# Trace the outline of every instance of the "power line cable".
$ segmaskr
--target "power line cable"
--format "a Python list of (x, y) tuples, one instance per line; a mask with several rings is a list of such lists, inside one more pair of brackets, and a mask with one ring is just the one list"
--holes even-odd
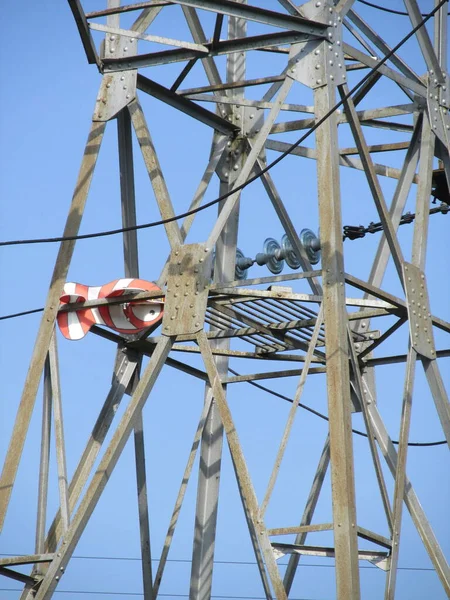
[[(366, 233), (371, 233), (371, 234), (383, 231), (383, 226), (381, 222), (371, 222), (368, 226), (364, 227), (363, 225), (355, 226), (349, 226), (347, 225), (343, 227), (343, 240), (348, 239), (351, 241), (365, 237)], [(16, 318), (45, 311), (43, 307), (0, 316), (0, 321)], [(440, 206), (429, 210), (430, 215), (439, 213), (442, 214), (447, 214), (450, 210), (449, 204), (442, 202)], [(410, 224), (416, 217), (415, 213), (406, 212), (401, 218), (399, 225)]]
[[(408, 12), (392, 9), (372, 3), (366, 0), (358, 0), (360, 3), (370, 7), (387, 13), (392, 14), (403, 16), (409, 16)], [(421, 13), (421, 16), (425, 17), (429, 14), (427, 13)]]
[(402, 46), (449, 0), (442, 0), (439, 4), (393, 48), (387, 54), (348, 92), (342, 97), (340, 101), (312, 126), (307, 132), (269, 164), (248, 180), (217, 198), (199, 207), (169, 218), (144, 224), (87, 234), (73, 236), (29, 239), (4, 241), (0, 242), (0, 246), (25, 245), (29, 244), (52, 243), (104, 237), (126, 232), (150, 228), (170, 223), (202, 211), (221, 202), (230, 196), (244, 189), (274, 167), (285, 158), (327, 120), (344, 102), (378, 71), (385, 62)]
[[(74, 555), (71, 559), (82, 560), (95, 560), (118, 561), (127, 561), (142, 562), (140, 557), (114, 556), (105, 556), (95, 555), (91, 556), (87, 555)], [(220, 560), (213, 560), (214, 564), (236, 565), (251, 566), (259, 564), (255, 561)], [(321, 564), (317, 563), (309, 563), (301, 562), (297, 567), (328, 568), (334, 568), (335, 564), (329, 564), (325, 563)], [(435, 572), (435, 569), (430, 567), (397, 567), (397, 570), (414, 571), (430, 571)], [(173, 559), (167, 558), (165, 562), (192, 564), (192, 559)], [(367, 569), (378, 569), (375, 565), (371, 566), (367, 565), (362, 565), (358, 568)], [(13, 556), (20, 556), (22, 555), (0, 553), (0, 556), (6, 557)], [(160, 559), (152, 557), (151, 562), (159, 563)], [(289, 564), (288, 563), (278, 562), (279, 565), (286, 566)]]
[(11, 314), (7, 315), (0, 316), (0, 321), (9, 319), (16, 318), (44, 311), (44, 310), (43, 306), (42, 308), (38, 308)]
[[(244, 382), (283, 400), (293, 403), (293, 399), (285, 395), (252, 381), (248, 381)], [(447, 443), (445, 439), (440, 441), (428, 442), (408, 442), (408, 446), (417, 447), (426, 447), (443, 445)], [(318, 417), (328, 422), (330, 418), (305, 404), (299, 403), (299, 407), (304, 409)], [(368, 438), (368, 434), (356, 429), (352, 429), (353, 433), (362, 437)], [(228, 370), (235, 375), (238, 376), (241, 374), (230, 368)], [(396, 440), (392, 440), (392, 443), (397, 445), (400, 443)]]
[[(294, 401), (291, 398), (255, 382), (247, 381), (247, 383), (272, 395), (291, 403)], [(443, 445), (447, 443), (445, 439), (440, 441), (426, 442), (408, 442), (408, 446), (417, 447), (429, 447)], [(0, 316), (0, 320), (2, 320), (19, 317), (38, 312), (42, 312), (45, 308), (40, 308), (10, 315)], [(318, 417), (328, 422), (329, 418), (325, 415), (314, 409), (299, 402), (299, 406)], [(356, 429), (352, 429), (352, 432), (363, 437), (368, 438), (368, 434)], [(241, 374), (230, 368), (229, 371), (238, 377)], [(392, 443), (398, 445), (398, 440), (392, 440)]]
[[(143, 592), (128, 592), (108, 591), (102, 590), (98, 591), (92, 590), (56, 590), (52, 593), (87, 595), (85, 594), (98, 595), (121, 596), (131, 596), (133, 597), (138, 596), (142, 597), (144, 596)], [(266, 600), (267, 597), (256, 596), (216, 595), (211, 595), (211, 598), (219, 600)], [(189, 594), (170, 593), (158, 593), (158, 596), (174, 598), (189, 598)], [(0, 588), (0, 591), (12, 591), (19, 592), (24, 591), (20, 588)], [(304, 598), (292, 598), (292, 600), (318, 600), (320, 599)]]

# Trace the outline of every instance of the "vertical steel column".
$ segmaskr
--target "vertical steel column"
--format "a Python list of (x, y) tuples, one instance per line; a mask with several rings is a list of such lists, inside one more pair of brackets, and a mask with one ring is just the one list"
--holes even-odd
[[(337, 596), (338, 600), (358, 600), (360, 596), (353, 461), (349, 364), (349, 355), (347, 339), (347, 320), (345, 297), (342, 231), (340, 197), (339, 158), (336, 114), (332, 114), (316, 131), (318, 187), (322, 258), (324, 319), (326, 336), (327, 392), (328, 396), (330, 443), (331, 473), (332, 487)], [(335, 103), (335, 86), (330, 80), (326, 86), (315, 89), (315, 119), (321, 119)]]
[[(40, 554), (44, 552), (45, 540), (48, 482), (51, 427), (52, 397), (51, 391), (50, 370), (49, 356), (47, 354), (44, 370), (43, 397), (42, 425), (40, 462), (38, 496), (38, 501), (35, 548), (36, 554)], [(36, 570), (39, 570), (40, 565), (36, 564)]]
[(59, 365), (57, 349), (56, 333), (54, 333), (51, 340), (49, 350), (49, 360), (51, 384), (51, 391), (53, 403), (53, 408), (56, 452), (60, 506), (61, 521), (64, 534), (68, 528), (70, 520), (68, 485), (63, 420), (61, 392), (60, 388)]
[[(144, 595), (145, 600), (153, 600), (153, 585), (151, 555), (150, 532), (146, 475), (144, 434), (142, 412), (136, 418), (134, 429), (134, 439), (137, 491), (141, 549), (141, 559)], [(123, 228), (137, 225), (136, 214), (131, 119), (128, 109), (123, 109), (117, 117), (121, 196), (122, 218)], [(139, 277), (139, 267), (137, 237), (137, 230), (123, 232), (123, 241), (125, 277)], [(138, 368), (129, 386), (134, 389), (139, 378)]]
[[(223, 436), (223, 427), (215, 399), (213, 399), (203, 432), (201, 441), (200, 460), (191, 574), (190, 593), (190, 600), (208, 600), (211, 596), (216, 528), (217, 518)], [(216, 244), (216, 252), (214, 266), (214, 281), (222, 283), (234, 280), (235, 262), (239, 216), (239, 202), (237, 202)], [(237, 53), (227, 56), (227, 83), (245, 78), (245, 53)], [(228, 39), (235, 39), (245, 36), (246, 24), (243, 19), (228, 17)], [(230, 162), (230, 173), (227, 181), (220, 181), (220, 196), (232, 188), (239, 171), (239, 167), (243, 158), (241, 155), (235, 162), (238, 167), (235, 171)], [(221, 376), (227, 376), (229, 360), (224, 356), (215, 356), (215, 363)], [(223, 339), (213, 341), (214, 347), (229, 349), (229, 340)], [(243, 97), (243, 90), (232, 90), (233, 97)], [(205, 402), (211, 387), (207, 384), (205, 392)], [(219, 207), (219, 215), (222, 208), (222, 203)]]

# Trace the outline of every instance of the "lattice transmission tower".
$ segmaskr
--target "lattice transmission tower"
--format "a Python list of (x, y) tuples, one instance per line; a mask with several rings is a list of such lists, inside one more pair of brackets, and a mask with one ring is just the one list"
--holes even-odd
[[(307, 581), (299, 561), (303, 556), (334, 564), (336, 597), (340, 600), (368, 599), (370, 583), (360, 573), (363, 564), (376, 564), (386, 600), (395, 597), (405, 506), (432, 564), (444, 594), (450, 594), (450, 573), (446, 558), (406, 471), (415, 382), (426, 414), (433, 415), (450, 444), (450, 405), (444, 382), (444, 362), (450, 355), (444, 294), (449, 265), (429, 234), (434, 222), (448, 220), (450, 172), (450, 90), (447, 63), (447, 2), (435, 2), (432, 16), (422, 15), (416, 0), (404, 0), (409, 37), (396, 48), (383, 39), (388, 17), (378, 13), (372, 24), (364, 21), (354, 0), (312, 0), (298, 6), (293, 1), (185, 0), (143, 2), (121, 6), (119, 0), (87, 12), (79, 0), (68, 0), (88, 62), (98, 68), (101, 78), (90, 130), (30, 364), (6, 454), (0, 485), (0, 522), (3, 527), (8, 507), (25, 500), (12, 492), (37, 398), (42, 397), (42, 429), (32, 451), (40, 456), (35, 531), (27, 555), (0, 557), (0, 574), (23, 583), (22, 599), (48, 600), (58, 589), (76, 548), (103, 502), (110, 478), (130, 437), (134, 437), (138, 511), (116, 517), (140, 532), (143, 598), (153, 600), (177, 579), (166, 574), (181, 514), (190, 520), (190, 574), (181, 593), (194, 600), (214, 597), (215, 550), (223, 534), (229, 542), (233, 535), (217, 525), (227, 514), (230, 488), (240, 497), (248, 544), (253, 549), (260, 597), (283, 599), (302, 596)], [(122, 225), (107, 239), (123, 248), (123, 255), (101, 256), (116, 279), (109, 286), (84, 263), (76, 268), (77, 286), (70, 270), (86, 202), (100, 152), (105, 145), (118, 152)], [(94, 342), (115, 350), (113, 374), (100, 382), (107, 399), (97, 404), (88, 436), (74, 451), (63, 439), (78, 426), (76, 416), (63, 423), (68, 401), (76, 392), (69, 386), (59, 358)], [(168, 420), (148, 425), (147, 405), (172, 405), (175, 419), (180, 396), (197, 418), (193, 443), (179, 459), (184, 466), (176, 476), (178, 488), (147, 484), (147, 467), (178, 451)], [(291, 454), (306, 433), (299, 413), (307, 392), (310, 407), (326, 412), (328, 430), (312, 433), (311, 451)], [(274, 402), (271, 413), (245, 398), (264, 379), (272, 379), (272, 390), (293, 403)], [(194, 194), (182, 184), (187, 137), (192, 154), (206, 157)], [(156, 551), (150, 525), (163, 518), (148, 509), (157, 496), (169, 507), (164, 541)], [(161, 122), (172, 145), (170, 160), (158, 154), (158, 140), (149, 131)], [(150, 426), (164, 430), (168, 444), (155, 450), (145, 433)], [(142, 197), (159, 212), (151, 224), (136, 218)], [(87, 353), (78, 382), (95, 376), (96, 362)], [(150, 183), (146, 192), (136, 174), (139, 153)], [(370, 478), (376, 492), (363, 501), (365, 481)], [(181, 372), (173, 385), (162, 376), (173, 369)], [(226, 482), (219, 477), (226, 457), (230, 468)], [(262, 468), (251, 444), (259, 438)], [(245, 594), (243, 584), (236, 579), (233, 594)], [(448, 473), (435, 483), (437, 496), (448, 477)], [(265, 441), (258, 437), (259, 427), (272, 431)], [(104, 137), (105, 131), (117, 127), (118, 137)], [(102, 209), (110, 210), (110, 200), (102, 197)], [(169, 190), (178, 178), (176, 198)], [(97, 232), (104, 230), (100, 209)], [(364, 430), (357, 439), (351, 428)], [(49, 467), (53, 453), (56, 473)]]

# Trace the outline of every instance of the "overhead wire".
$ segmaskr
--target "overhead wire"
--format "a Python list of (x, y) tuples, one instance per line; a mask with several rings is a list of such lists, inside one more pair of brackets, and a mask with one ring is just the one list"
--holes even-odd
[[(144, 592), (128, 592), (108, 591), (102, 590), (98, 591), (92, 590), (54, 590), (53, 593), (86, 595), (86, 594), (97, 595), (122, 596), (133, 596), (131, 597), (139, 596), (144, 597)], [(222, 595), (210, 595), (211, 598), (219, 600), (266, 600), (267, 596), (261, 597), (262, 596)], [(162, 597), (179, 598), (190, 598), (189, 594), (171, 593), (162, 593), (158, 592), (158, 596)], [(0, 591), (14, 591), (19, 592), (24, 591), (20, 588), (0, 588)], [(292, 600), (318, 600), (320, 599), (304, 598), (292, 598)]]
[[(90, 560), (113, 561), (124, 561), (141, 562), (142, 557), (118, 556), (88, 555), (73, 555), (71, 559), (78, 560)], [(251, 566), (259, 564), (255, 561), (221, 560), (213, 560), (214, 564)], [(300, 562), (298, 567), (307, 568), (334, 568), (335, 565), (330, 563), (312, 563)], [(431, 567), (409, 567), (399, 566), (396, 570), (427, 572), (435, 572), (435, 569)], [(175, 559), (167, 558), (166, 562), (191, 564), (192, 560), (187, 558), (185, 559)], [(377, 569), (376, 565), (361, 565), (360, 568), (365, 569)], [(18, 556), (15, 554), (0, 553), (0, 556), (7, 557)], [(159, 563), (160, 559), (152, 557), (151, 562)], [(277, 563), (282, 566), (286, 566), (289, 564), (281, 561)]]
[[(252, 381), (247, 381), (245, 382), (263, 391), (293, 404), (293, 399), (285, 395), (275, 391), (267, 387)], [(445, 439), (440, 441), (426, 442), (408, 442), (408, 446), (417, 447), (426, 447), (443, 445), (447, 443)], [(305, 404), (299, 403), (299, 407), (300, 407), (325, 421), (329, 422), (329, 417)], [(368, 435), (364, 432), (352, 428), (353, 433), (362, 437), (368, 438)], [(241, 374), (230, 368), (228, 370), (234, 375), (238, 376)], [(391, 440), (393, 444), (399, 445), (399, 440)]]
[[(392, 14), (403, 16), (409, 16), (409, 12), (401, 11), (394, 9), (387, 8), (387, 7), (375, 4), (366, 0), (357, 0), (362, 4), (370, 7), (387, 13)], [(421, 13), (421, 16), (425, 17), (429, 14), (427, 13)]]
[[(351, 241), (362, 238), (368, 233), (376, 233), (383, 230), (383, 226), (381, 222), (372, 222), (366, 227), (361, 225), (357, 226), (349, 226), (347, 225), (343, 227), (343, 240), (349, 239)], [(0, 316), (0, 321), (16, 318), (44, 311), (44, 307), (37, 308)], [(450, 205), (444, 202), (440, 206), (429, 210), (429, 214), (431, 215), (439, 213), (442, 214), (447, 214), (450, 210)], [(399, 224), (400, 225), (408, 224), (414, 221), (416, 214), (408, 212), (401, 216)]]
[(172, 217), (148, 223), (93, 233), (80, 235), (3, 241), (0, 242), (0, 247), (9, 246), (61, 242), (104, 237), (137, 230), (146, 229), (170, 223), (205, 210), (221, 202), (230, 196), (242, 190), (273, 168), (285, 158), (317, 129), (338, 109), (367, 81), (380, 69), (382, 65), (390, 59), (395, 53), (402, 46), (449, 0), (441, 0), (437, 6), (429, 13), (395, 46), (373, 67), (369, 71), (359, 82), (344, 95), (341, 99), (302, 136), (275, 159), (256, 174), (238, 186), (203, 205)]

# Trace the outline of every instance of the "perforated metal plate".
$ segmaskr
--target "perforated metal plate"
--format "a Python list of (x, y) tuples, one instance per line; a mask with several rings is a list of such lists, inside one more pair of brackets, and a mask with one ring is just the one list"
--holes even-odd
[(425, 277), (422, 271), (417, 267), (410, 263), (404, 263), (403, 269), (405, 284), (406, 296), (408, 307), (409, 322), (412, 345), (417, 352), (426, 358), (435, 359), (435, 349), (430, 309)]
[(162, 333), (169, 336), (195, 333), (203, 329), (211, 272), (212, 253), (202, 244), (191, 244), (180, 247), (172, 252), (170, 258)]

